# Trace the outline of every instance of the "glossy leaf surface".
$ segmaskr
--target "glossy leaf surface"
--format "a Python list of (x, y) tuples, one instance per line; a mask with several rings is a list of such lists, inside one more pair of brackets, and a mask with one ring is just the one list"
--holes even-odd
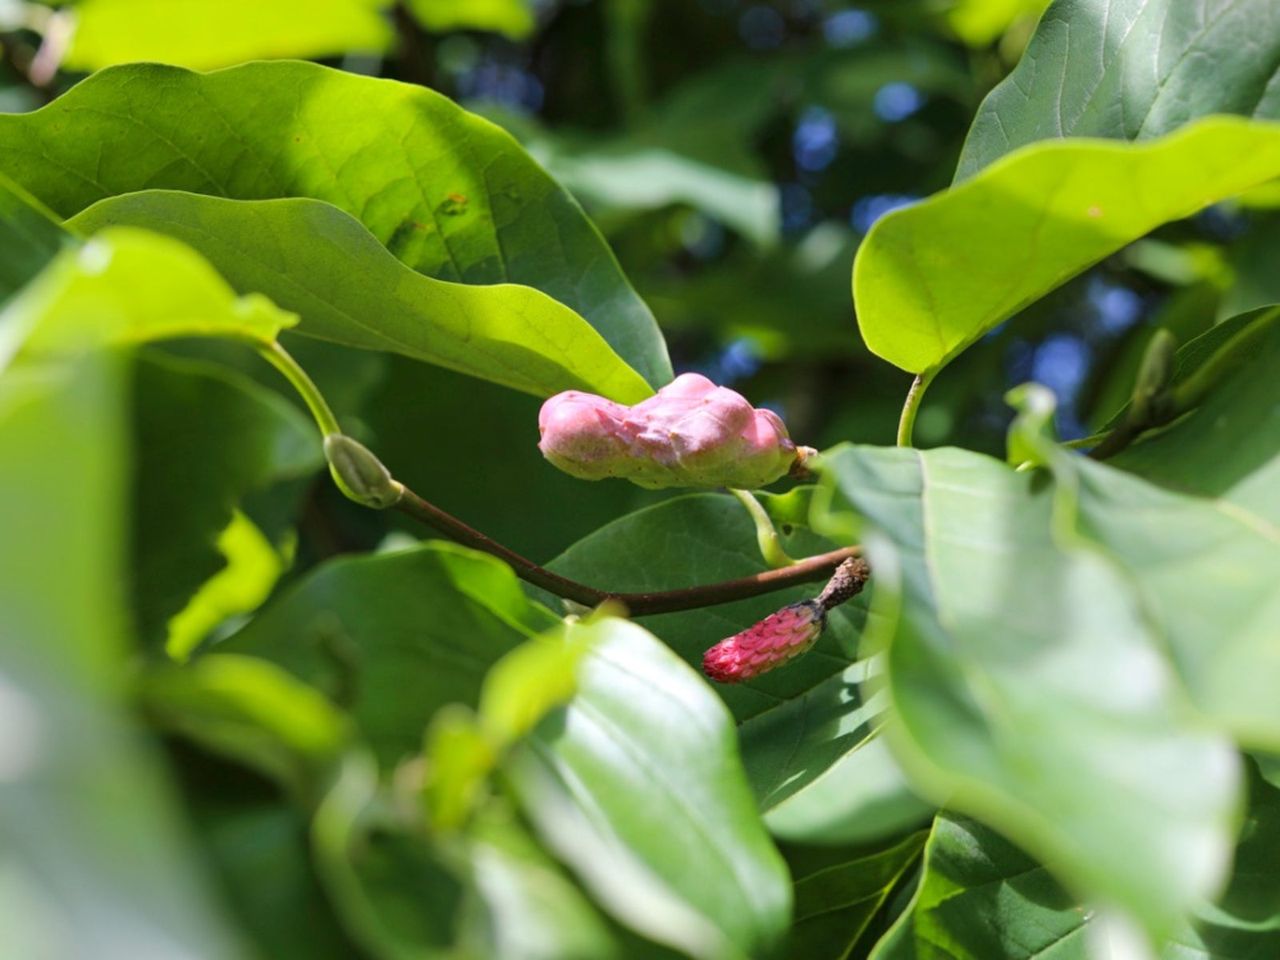
[(984, 101), (972, 125), (957, 171), (957, 180), (965, 180), (1001, 156), (1033, 141), (1071, 137), (1098, 137), (1133, 141), (1162, 135), (1207, 114), (1235, 114), (1273, 120), (1280, 119), (1280, 10), (1269, 0), (1210, 0), (1193, 4), (1175, 0), (1057, 0), (1042, 17), (1035, 34), (1016, 69)]
[(349, 346), (399, 353), (544, 397), (568, 389), (582, 389), (630, 403), (651, 393), (643, 378), (623, 362), (598, 333), (570, 308), (535, 289), (510, 283), (480, 286), (444, 281), (420, 274), (401, 263), (356, 220), (327, 202), (299, 199), (246, 202), (171, 191), (146, 191), (101, 201), (69, 221), (73, 228), (86, 234), (120, 224), (155, 229), (198, 249), (236, 289), (263, 293), (302, 318), (296, 331)]
[(854, 296), (862, 336), (873, 353), (916, 374), (940, 367), (988, 331), (1094, 263), (1162, 224), (1186, 217), (1205, 206), (1280, 176), (1280, 124), (1211, 117), (1159, 140), (1138, 144), (1060, 141), (1031, 145), (960, 185), (879, 219), (860, 248), (854, 265)]
[[(338, 72), (308, 63), (256, 63), (204, 75), (157, 65), (132, 65), (101, 71), (36, 113), (0, 117), (0, 170), (65, 218), (106, 197), (148, 189), (170, 189), (238, 199), (309, 198), (330, 202), (360, 220), (399, 260), (426, 276), (471, 284), (519, 283), (540, 289), (583, 315), (630, 365), (655, 386), (671, 378), (665, 346), (649, 312), (625, 280), (611, 252), (575, 202), (504, 133), (428, 89)], [(70, 139), (59, 132), (74, 123), (79, 135)]]
[(994, 824), (1053, 863), (1069, 886), (1124, 909), (1154, 932), (1165, 933), (1191, 904), (1214, 892), (1225, 871), (1240, 776), (1232, 746), (1187, 711), (1174, 673), (1130, 585), (1100, 553), (1064, 540), (1053, 527), (1054, 488), (1032, 472), (1017, 473), (991, 458), (954, 449), (927, 451), (850, 447), (827, 456), (838, 492), (879, 534), (870, 541), (881, 642), (887, 644), (885, 686), (896, 711), (887, 731), (910, 775), (948, 805)]
[(608, 618), (571, 628), (590, 635), (592, 651), (581, 665), (578, 691), (567, 707), (551, 714), (510, 762), (510, 774), (527, 815), (550, 848), (574, 870), (600, 903), (624, 924), (657, 941), (705, 958), (759, 955), (782, 936), (790, 915), (790, 888), (785, 865), (763, 829), (740, 762), (731, 717), (704, 682), (654, 637), (635, 624)]

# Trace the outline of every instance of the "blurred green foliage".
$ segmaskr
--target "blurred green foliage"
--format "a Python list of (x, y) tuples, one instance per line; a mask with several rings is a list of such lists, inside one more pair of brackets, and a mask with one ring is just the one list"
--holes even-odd
[[(1280, 10), (1272, 0), (683, 0), (0, 1), (0, 957), (366, 958), (370, 960), (719, 960), (1100, 958), (1270, 960), (1276, 957), (1280, 645), (1280, 326), (1275, 261), (1280, 252)], [(635, 402), (680, 372), (698, 371), (783, 414), (795, 440), (822, 449), (817, 485), (788, 480), (762, 499), (793, 557), (862, 542), (875, 575), (802, 660), (743, 686), (712, 687), (696, 673), (703, 651), (814, 586), (629, 621), (618, 608), (589, 611), (521, 582), (501, 559), (433, 538), (406, 516), (346, 502), (328, 477), (297, 370), (308, 370), (342, 431), (372, 449), (400, 483), (555, 572), (610, 591), (661, 591), (762, 574), (756, 528), (738, 500), (719, 492), (669, 494), (557, 474), (537, 452), (539, 401), (569, 387)], [(890, 449), (913, 372), (928, 380), (909, 449)], [(1109, 452), (1106, 464), (1078, 456), (1061, 440)]]

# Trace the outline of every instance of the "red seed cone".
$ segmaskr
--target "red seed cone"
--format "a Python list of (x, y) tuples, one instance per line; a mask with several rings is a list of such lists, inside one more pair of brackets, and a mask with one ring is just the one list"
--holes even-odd
[(826, 611), (821, 601), (811, 600), (788, 605), (745, 630), (718, 643), (705, 652), (702, 668), (707, 676), (720, 683), (735, 683), (751, 679), (784, 664), (810, 649), (819, 637), (825, 624)]

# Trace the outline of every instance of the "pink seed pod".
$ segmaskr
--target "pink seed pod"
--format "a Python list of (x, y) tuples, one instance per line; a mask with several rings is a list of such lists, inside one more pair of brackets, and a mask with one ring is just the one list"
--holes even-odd
[(819, 600), (811, 600), (791, 604), (772, 614), (745, 630), (718, 643), (705, 652), (702, 669), (709, 678), (721, 683), (735, 683), (749, 680), (776, 668), (809, 650), (817, 640), (825, 626), (826, 608)]
[(770, 411), (753, 408), (741, 395), (696, 374), (684, 374), (646, 400), (629, 407), (580, 391), (566, 391), (547, 400), (539, 413), (540, 449), (552, 464), (578, 478), (593, 480), (618, 476), (648, 488), (681, 487), (713, 487), (756, 488), (775, 481), (789, 471), (800, 456), (780, 418)]

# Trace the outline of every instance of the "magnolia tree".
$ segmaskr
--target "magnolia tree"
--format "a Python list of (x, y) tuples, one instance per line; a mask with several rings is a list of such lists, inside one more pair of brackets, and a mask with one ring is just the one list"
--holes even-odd
[[(287, 14), (293, 46), (264, 51), (206, 43), (148, 48), (144, 29), (119, 51), (107, 40), (123, 3), (89, 0), (36, 18), (46, 43), (32, 71), (103, 67), (35, 111), (0, 116), (0, 487), (0, 951), (5, 957), (610, 958), (1206, 958), (1268, 960), (1280, 956), (1280, 398), (1280, 290), (1226, 270), (1200, 327), (1158, 322), (1131, 350), (1112, 409), (1092, 436), (1059, 442), (1053, 392), (1032, 382), (1010, 391), (1006, 455), (915, 446), (916, 420), (966, 350), (1093, 265), (1121, 251), (1185, 273), (1205, 252), (1140, 239), (1215, 204), (1274, 210), (1280, 175), (1280, 8), (1271, 0), (1059, 0), (1042, 16), (1017, 66), (977, 108), (951, 186), (874, 222), (855, 254), (847, 338), (906, 374), (896, 446), (794, 436), (778, 413), (700, 373), (675, 377), (660, 327), (575, 199), (507, 133), (427, 88), (290, 60), (208, 71), (115, 61), (155, 56), (209, 68), (262, 52), (315, 55), (348, 50), (319, 29), (349, 7), (340, 35), (386, 43), (376, 4), (305, 4)], [(591, 490), (676, 490), (611, 519), (547, 563), (473, 515), (465, 522), (432, 501), (431, 476), (478, 488), (529, 523), (591, 520)], [(368, 361), (380, 353), (454, 372), (436, 409), (367, 412)], [(451, 429), (490, 402), (503, 412), (490, 431)], [(950, 24), (982, 33), (981, 4)], [(407, 4), (428, 25), (449, 5)], [(514, 21), (470, 27), (528, 31), (521, 5)]]

